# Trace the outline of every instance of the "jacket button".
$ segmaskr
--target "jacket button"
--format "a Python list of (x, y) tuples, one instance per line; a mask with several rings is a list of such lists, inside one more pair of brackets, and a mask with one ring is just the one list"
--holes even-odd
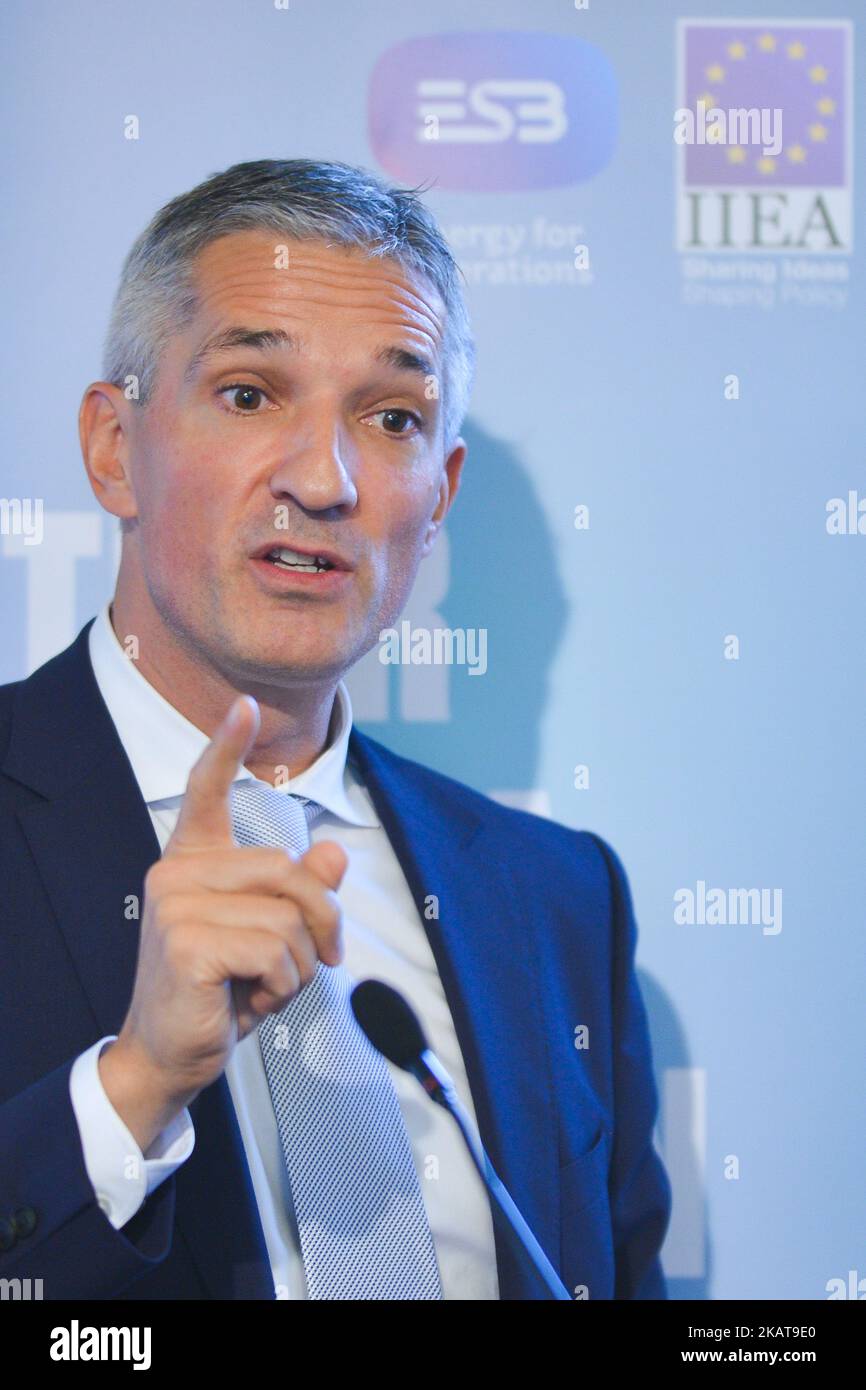
[(5, 1218), (0, 1218), (0, 1252), (4, 1252), (12, 1248), (16, 1241), (17, 1237), (15, 1226), (12, 1220)]
[(35, 1230), (38, 1220), (36, 1211), (32, 1207), (28, 1206), (20, 1209), (14, 1213), (13, 1220), (15, 1231), (18, 1237), (23, 1238), (29, 1236)]

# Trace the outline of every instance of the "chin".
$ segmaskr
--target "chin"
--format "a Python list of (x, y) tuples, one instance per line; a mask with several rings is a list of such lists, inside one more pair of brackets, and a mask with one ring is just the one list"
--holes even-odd
[(234, 647), (227, 664), (225, 660), (226, 652), (222, 653), (224, 667), (228, 664), (234, 677), (242, 682), (278, 685), (287, 685), (327, 679), (338, 679), (349, 664), (340, 653), (330, 650), (298, 648), (289, 636), (279, 641), (271, 634), (258, 643), (241, 639)]

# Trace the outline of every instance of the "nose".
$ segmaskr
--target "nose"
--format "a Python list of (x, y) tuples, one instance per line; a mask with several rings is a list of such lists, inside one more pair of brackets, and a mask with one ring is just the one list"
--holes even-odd
[(359, 497), (353, 479), (353, 447), (331, 412), (321, 408), (294, 418), (284, 442), (280, 457), (270, 476), (269, 485), (273, 496), (280, 500), (290, 497), (298, 506), (310, 511), (324, 511), (336, 508), (354, 508)]

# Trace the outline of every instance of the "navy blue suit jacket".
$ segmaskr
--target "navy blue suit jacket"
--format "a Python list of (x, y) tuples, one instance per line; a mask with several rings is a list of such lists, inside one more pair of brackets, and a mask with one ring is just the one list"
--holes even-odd
[[(26, 679), (0, 691), (0, 1278), (42, 1278), (44, 1298), (127, 1299), (274, 1299), (274, 1286), (242, 1142), (225, 1076), (203, 1090), (190, 1106), (196, 1134), (194, 1154), (145, 1201), (124, 1229), (116, 1232), (97, 1203), (86, 1171), (68, 1086), (75, 1057), (104, 1034), (119, 1033), (130, 1000), (137, 957), (138, 927), (124, 912), (160, 851), (149, 814), (96, 684), (87, 648), (88, 625), (70, 647)], [(494, 1164), (570, 1292), (585, 1285), (590, 1299), (666, 1297), (658, 1254), (669, 1216), (670, 1184), (651, 1143), (656, 1101), (645, 1014), (634, 974), (635, 927), (627, 882), (620, 862), (604, 840), (498, 804), (455, 781), (395, 754), (354, 728), (349, 745), (412, 890), (452, 1012), (482, 1135)], [(539, 1298), (539, 1289), (497, 1234), (497, 1265), (502, 1299)], [(426, 920), (423, 904), (431, 893), (439, 898), (439, 920)], [(577, 1026), (589, 1029), (589, 1048), (574, 1046)]]

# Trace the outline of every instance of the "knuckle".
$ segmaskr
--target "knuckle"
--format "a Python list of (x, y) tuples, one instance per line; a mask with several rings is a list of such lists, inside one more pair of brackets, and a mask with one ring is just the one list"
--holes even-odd
[(179, 891), (185, 890), (194, 878), (194, 856), (168, 849), (150, 868), (145, 879), (145, 887), (152, 897), (161, 898)]
[(166, 934), (172, 927), (175, 920), (172, 899), (168, 897), (160, 897), (153, 902), (150, 917), (151, 922), (156, 931), (161, 934)]
[(184, 972), (190, 968), (196, 956), (196, 940), (194, 931), (186, 924), (178, 920), (173, 923), (165, 924), (165, 943), (164, 948), (166, 957), (173, 969), (180, 973)]
[(287, 873), (290, 869), (292, 861), (288, 852), (278, 847), (256, 847), (253, 851), (254, 856), (261, 871), (268, 879), (278, 884), (285, 882)]
[(166, 933), (177, 929), (185, 919), (187, 906), (183, 895), (175, 892), (167, 892), (160, 896), (157, 902), (154, 915), (155, 924), (161, 932)]
[(168, 888), (173, 877), (173, 869), (170, 861), (165, 858), (160, 858), (150, 867), (145, 876), (144, 883), (145, 893), (152, 898), (160, 897)]
[(267, 967), (271, 972), (280, 972), (284, 970), (286, 963), (291, 957), (291, 953), (287, 944), (283, 939), (272, 933), (268, 933), (268, 939), (264, 949)]
[(283, 1000), (291, 999), (299, 989), (301, 980), (301, 972), (299, 964), (288, 947), (284, 942), (277, 942), (272, 952), (269, 973), (276, 991)]
[(303, 916), (299, 906), (290, 900), (283, 899), (275, 902), (274, 920), (278, 930), (290, 936), (294, 937), (299, 931), (303, 931), (305, 926)]
[(280, 849), (274, 852), (273, 871), (276, 878), (281, 884), (290, 890), (297, 881), (298, 877), (298, 861), (288, 849)]

